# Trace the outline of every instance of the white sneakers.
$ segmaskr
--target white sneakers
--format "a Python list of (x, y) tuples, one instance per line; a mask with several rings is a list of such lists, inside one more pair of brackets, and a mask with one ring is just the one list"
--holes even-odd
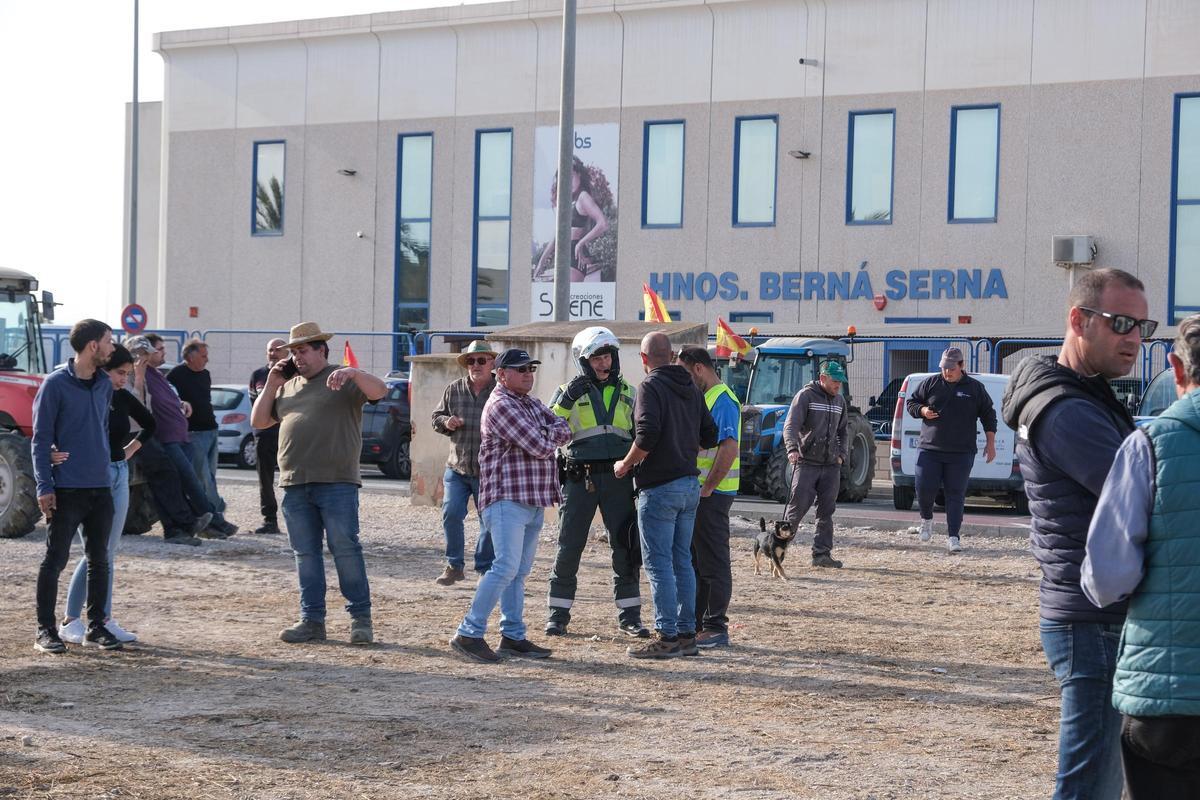
[[(61, 639), (65, 642), (72, 644), (83, 644), (86, 632), (86, 625), (82, 619), (74, 619), (67, 623), (59, 626), (58, 632)], [(126, 631), (114, 620), (109, 619), (104, 625), (116, 639), (123, 643), (136, 642), (137, 638), (136, 634)]]
[(933, 530), (933, 519), (922, 519), (921, 521), (919, 533), (919, 538), (921, 542), (928, 542), (931, 538)]
[(959, 537), (953, 536), (947, 536), (947, 549), (949, 553), (958, 553), (962, 552), (962, 548)]

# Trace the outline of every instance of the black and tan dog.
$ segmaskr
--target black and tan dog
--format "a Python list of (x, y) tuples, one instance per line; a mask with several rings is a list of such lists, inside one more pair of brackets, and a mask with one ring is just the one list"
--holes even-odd
[(755, 563), (755, 575), (761, 574), (760, 567), (760, 555), (765, 554), (769, 559), (772, 577), (788, 579), (783, 567), (783, 562), (788, 547), (795, 535), (794, 531), (790, 523), (781, 520), (772, 522), (772, 529), (768, 531), (767, 521), (760, 517), (760, 528), (762, 532), (755, 537), (753, 550)]

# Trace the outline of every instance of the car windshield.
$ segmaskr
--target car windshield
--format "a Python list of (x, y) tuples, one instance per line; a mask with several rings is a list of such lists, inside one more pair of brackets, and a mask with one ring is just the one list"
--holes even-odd
[(796, 393), (815, 379), (814, 359), (810, 357), (798, 356), (791, 357), (766, 354), (760, 351), (754, 367), (753, 379), (750, 385), (747, 403), (753, 405), (773, 405), (790, 403)]
[(746, 396), (751, 374), (751, 362), (743, 359), (736, 360), (716, 360), (717, 370), (720, 378), (738, 398), (740, 402), (745, 402)]
[(213, 388), (211, 391), (211, 399), (214, 410), (219, 411), (231, 410), (237, 408), (241, 401), (242, 397), (242, 391), (231, 389)]
[(1172, 369), (1166, 369), (1154, 378), (1143, 396), (1138, 412), (1139, 416), (1158, 416), (1177, 399), (1173, 373)]
[(28, 296), (0, 294), (0, 371), (18, 371), (37, 374), (46, 372), (42, 356), (41, 335), (32, 299)]

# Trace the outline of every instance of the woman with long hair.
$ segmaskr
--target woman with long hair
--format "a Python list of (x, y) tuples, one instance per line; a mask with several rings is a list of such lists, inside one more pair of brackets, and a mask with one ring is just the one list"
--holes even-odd
[[(587, 245), (609, 231), (609, 224), (602, 210), (593, 197), (593, 190), (589, 171), (578, 156), (573, 156), (572, 169), (572, 207), (571, 236), (573, 247), (571, 266), (571, 282), (597, 281), (601, 279), (601, 265), (594, 262)], [(553, 237), (542, 252), (533, 276), (534, 281), (552, 278), (547, 272), (552, 265), (555, 251), (555, 241)], [(558, 175), (556, 171), (551, 187), (551, 206), (557, 208)]]

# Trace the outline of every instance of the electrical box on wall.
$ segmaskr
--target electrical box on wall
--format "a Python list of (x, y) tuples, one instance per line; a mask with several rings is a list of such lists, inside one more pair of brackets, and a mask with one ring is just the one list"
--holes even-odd
[(1097, 253), (1097, 249), (1094, 238), (1089, 235), (1053, 235), (1052, 240), (1052, 261), (1061, 266), (1071, 266), (1090, 265), (1094, 263)]

